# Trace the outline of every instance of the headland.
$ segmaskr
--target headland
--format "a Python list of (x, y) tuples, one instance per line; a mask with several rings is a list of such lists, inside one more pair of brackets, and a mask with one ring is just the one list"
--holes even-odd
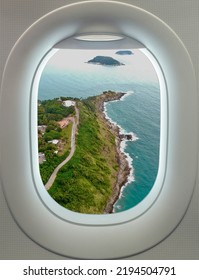
[[(70, 160), (59, 170), (53, 183), (48, 192), (60, 205), (72, 211), (89, 214), (105, 214), (113, 212), (113, 206), (119, 197), (121, 189), (128, 181), (131, 170), (127, 157), (120, 147), (123, 140), (132, 140), (132, 135), (121, 133), (119, 127), (113, 123), (107, 118), (105, 110), (105, 103), (120, 100), (126, 93), (110, 91), (106, 91), (99, 95), (86, 98), (87, 99), (75, 99), (75, 103), (79, 113), (79, 120), (74, 141), (76, 143), (74, 152)], [(60, 101), (53, 100), (50, 107)], [(63, 147), (64, 149), (70, 138), (68, 135), (68, 139)], [(53, 152), (53, 157), (61, 158)], [(47, 164), (47, 162), (41, 164), (44, 168)], [(62, 161), (66, 160), (61, 153)], [(68, 156), (70, 150), (64, 152)], [(74, 116), (74, 111), (70, 111)]]

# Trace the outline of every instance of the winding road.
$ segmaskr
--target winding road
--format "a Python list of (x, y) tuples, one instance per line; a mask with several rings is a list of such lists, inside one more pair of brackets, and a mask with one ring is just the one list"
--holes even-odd
[(50, 188), (54, 182), (56, 178), (58, 172), (72, 157), (75, 151), (76, 146), (75, 143), (77, 131), (77, 129), (79, 122), (79, 109), (78, 109), (75, 104), (75, 108), (76, 116), (72, 118), (73, 126), (72, 125), (71, 142), (71, 148), (70, 153), (66, 159), (57, 166), (51, 175), (48, 181), (45, 185), (46, 190), (50, 189)]

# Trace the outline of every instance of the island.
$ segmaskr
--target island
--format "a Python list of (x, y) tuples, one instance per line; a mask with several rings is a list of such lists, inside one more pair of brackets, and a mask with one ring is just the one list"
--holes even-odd
[[(43, 101), (38, 105), (39, 115), (39, 128), (46, 125), (41, 123), (45, 121), (47, 125), (44, 131), (39, 133), (39, 152), (46, 156), (46, 161), (40, 163), (40, 172), (45, 184), (48, 181), (56, 166), (64, 162), (73, 149), (72, 155), (66, 164), (62, 165), (48, 190), (54, 200), (62, 206), (72, 211), (89, 214), (97, 214), (112, 213), (114, 204), (119, 197), (121, 189), (127, 182), (131, 169), (125, 154), (121, 150), (121, 142), (125, 139), (131, 140), (131, 134), (125, 135), (121, 134), (119, 128), (108, 120), (104, 110), (105, 102), (110, 102), (115, 100), (119, 100), (126, 94), (121, 92), (116, 92), (108, 90), (97, 96), (89, 97), (85, 99), (75, 99), (75, 104), (73, 99), (64, 103), (64, 99), (59, 99)], [(60, 118), (55, 121), (49, 123), (47, 119), (53, 117), (49, 111), (55, 115), (56, 110)], [(71, 126), (73, 120), (77, 119), (78, 113), (78, 121), (76, 130), (74, 132)], [(74, 105), (69, 107), (64, 107), (65, 103)], [(60, 142), (52, 142), (55, 136)], [(71, 145), (73, 133), (73, 148)], [(59, 135), (54, 133), (60, 133)]]
[(119, 66), (124, 65), (124, 64), (113, 58), (108, 56), (97, 56), (87, 62), (87, 63), (98, 64), (96, 65), (112, 66)]
[(133, 55), (133, 52), (130, 50), (120, 50), (116, 52), (116, 54), (121, 55)]

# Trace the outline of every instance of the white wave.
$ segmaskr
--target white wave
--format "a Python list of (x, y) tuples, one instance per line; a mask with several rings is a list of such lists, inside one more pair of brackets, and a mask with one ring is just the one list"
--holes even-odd
[(123, 101), (125, 98), (134, 93), (134, 91), (127, 91), (126, 94), (121, 97), (120, 101)]
[(127, 145), (126, 144), (127, 141), (121, 141), (120, 146), (120, 150), (123, 151), (125, 150), (123, 149), (125, 149)]
[(126, 159), (127, 161), (130, 169), (130, 173), (129, 175), (126, 183), (122, 188), (129, 184), (130, 183), (135, 181), (134, 172), (133, 162), (133, 158), (128, 154), (130, 153), (125, 152), (126, 142), (128, 141), (121, 141), (120, 148), (121, 151), (124, 155), (125, 153)]
[[(120, 144), (120, 148), (121, 152), (125, 155), (130, 169), (130, 173), (128, 176), (127, 181), (122, 187), (120, 190), (119, 199), (122, 197), (123, 197), (123, 191), (126, 186), (130, 183), (135, 181), (134, 172), (133, 162), (133, 158), (125, 151), (126, 145), (127, 147), (127, 142), (132, 141), (136, 141), (139, 139), (137, 135), (133, 132), (129, 132), (129, 133), (124, 129), (116, 122), (111, 119), (108, 115), (107, 112), (107, 108), (106, 104), (109, 102), (116, 102), (123, 101), (125, 97), (126, 97), (129, 95), (134, 93), (133, 91), (129, 91), (119, 100), (117, 100), (104, 102), (104, 112), (106, 120), (107, 120), (112, 124), (118, 127), (119, 129), (119, 134), (127, 135), (131, 135), (131, 139), (127, 140), (127, 139), (121, 141)], [(118, 206), (114, 206), (115, 204), (113, 206), (113, 213), (114, 211), (114, 207), (117, 207), (119, 210)]]
[[(111, 119), (108, 115), (107, 112), (107, 108), (105, 103), (109, 103), (107, 102), (104, 102), (104, 112), (106, 120), (107, 120), (112, 124), (118, 127), (119, 129), (119, 133), (125, 135), (131, 135), (131, 139), (125, 141), (135, 141), (139, 140), (138, 136), (133, 132), (128, 132), (123, 128), (116, 122)], [(113, 102), (114, 101), (110, 101), (108, 102)]]
[(129, 91), (125, 92), (125, 93), (120, 99), (103, 102), (105, 103), (109, 103), (110, 102), (114, 103), (117, 102), (124, 101), (125, 98), (134, 93), (134, 91)]
[(119, 210), (122, 208), (120, 207), (122, 206), (118, 205), (114, 207), (117, 208)]
[(127, 134), (131, 135), (132, 139), (127, 141), (135, 141), (139, 140), (139, 137), (134, 133), (132, 132)]

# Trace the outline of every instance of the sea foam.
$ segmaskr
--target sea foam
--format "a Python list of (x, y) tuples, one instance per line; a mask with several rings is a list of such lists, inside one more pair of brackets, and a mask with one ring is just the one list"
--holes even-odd
[(130, 174), (128, 175), (127, 182), (121, 187), (119, 198), (123, 197), (122, 196), (122, 193), (125, 187), (130, 183), (135, 181), (134, 172), (133, 162), (133, 158), (125, 151), (126, 145), (127, 147), (127, 142), (131, 141), (136, 141), (139, 139), (137, 135), (133, 132), (127, 132), (116, 122), (111, 119), (108, 115), (107, 108), (106, 104), (107, 104), (110, 102), (119, 102), (123, 101), (126, 97), (134, 93), (133, 91), (126, 91), (128, 92), (124, 95), (118, 100), (116, 100), (104, 102), (104, 110), (105, 118), (111, 123), (119, 128), (119, 134), (122, 135), (131, 135), (131, 139), (127, 140), (128, 139), (121, 140), (120, 146), (120, 150), (126, 157), (130, 170)]

